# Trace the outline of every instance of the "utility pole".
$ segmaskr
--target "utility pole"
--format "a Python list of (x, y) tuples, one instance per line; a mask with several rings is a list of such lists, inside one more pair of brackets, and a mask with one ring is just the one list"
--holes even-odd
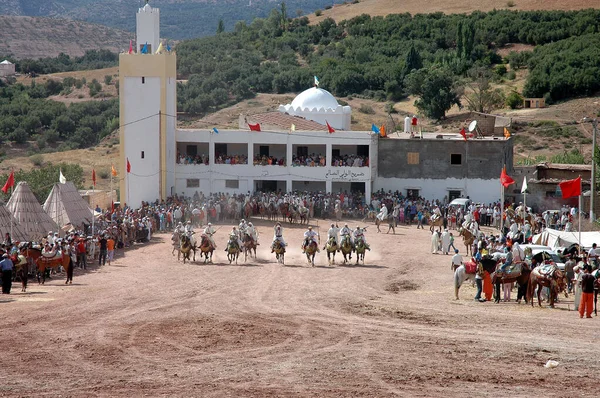
[(595, 197), (596, 192), (595, 186), (596, 162), (595, 158), (596, 150), (596, 140), (598, 120), (595, 118), (593, 119), (586, 117), (582, 120), (585, 122), (590, 122), (593, 128), (592, 145), (592, 161), (591, 168), (590, 201), (590, 223), (595, 221), (594, 211)]

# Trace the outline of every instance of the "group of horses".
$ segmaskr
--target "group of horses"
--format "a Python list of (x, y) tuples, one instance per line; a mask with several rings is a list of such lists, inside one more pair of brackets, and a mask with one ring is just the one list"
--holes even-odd
[(273, 202), (267, 203), (253, 201), (247, 203), (244, 208), (244, 213), (246, 220), (253, 216), (260, 216), (261, 219), (266, 219), (270, 221), (279, 221), (288, 222), (292, 224), (297, 223), (309, 225), (310, 216), (310, 209), (302, 205), (298, 205), (291, 203), (282, 203), (278, 205)]
[[(196, 261), (196, 251), (200, 251), (201, 258), (204, 257), (204, 263), (212, 263), (212, 259), (214, 248), (210, 240), (206, 234), (202, 234), (199, 246), (196, 245), (190, 235), (176, 231), (172, 234), (173, 248), (172, 254), (178, 251), (178, 261), (183, 260), (184, 265), (186, 261)], [(240, 253), (244, 253), (244, 261), (247, 261), (249, 256), (256, 258), (256, 252), (257, 244), (253, 238), (247, 233), (242, 233), (241, 248), (236, 239), (230, 237), (227, 243), (226, 250), (229, 263), (235, 262), (237, 264)]]
[[(347, 264), (348, 260), (352, 260), (352, 253), (356, 252), (356, 265), (360, 262), (364, 263), (365, 254), (367, 247), (363, 238), (359, 237), (356, 240), (354, 246), (353, 246), (349, 235), (343, 235), (338, 246), (336, 237), (330, 237), (327, 242), (325, 248), (327, 254), (328, 262), (331, 265), (335, 264), (335, 258), (336, 252), (341, 252), (344, 259), (342, 264)], [(312, 264), (314, 265), (314, 253), (313, 256), (313, 260)]]

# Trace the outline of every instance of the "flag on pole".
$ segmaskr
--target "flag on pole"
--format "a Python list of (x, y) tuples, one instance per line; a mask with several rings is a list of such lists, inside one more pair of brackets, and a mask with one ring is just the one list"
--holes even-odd
[(147, 54), (148, 52), (148, 43), (146, 42), (142, 48), (141, 53), (143, 54)]
[(156, 54), (161, 54), (164, 48), (163, 45), (163, 43), (161, 42), (158, 47), (155, 53)]
[(507, 139), (511, 137), (511, 135), (509, 131), (505, 126), (504, 129), (504, 137)]
[(261, 130), (260, 124), (259, 123), (253, 124), (248, 123), (248, 125), (251, 131), (256, 131), (260, 132)]
[(219, 134), (219, 132), (217, 128), (215, 127), (214, 126), (212, 130), (215, 134)]
[(581, 195), (581, 177), (571, 180), (564, 181), (558, 184), (562, 193), (562, 198), (565, 199), (572, 197)]
[(116, 177), (117, 175), (117, 171), (114, 166), (115, 165), (111, 165), (111, 173), (113, 177)]
[(466, 130), (463, 127), (460, 132), (460, 134), (463, 138), (466, 142), (467, 140)]
[(374, 124), (373, 123), (371, 129), (373, 133), (380, 134), (380, 129)]
[(133, 54), (133, 45), (132, 40), (130, 40), (129, 49), (128, 53), (131, 54)]
[(94, 168), (92, 171), (92, 179), (93, 185), (95, 188), (96, 184), (96, 173)]
[(291, 132), (295, 132), (296, 131), (296, 127), (295, 124), (291, 124), (290, 130)]
[(171, 47), (168, 43), (166, 47), (167, 52), (171, 52)]
[(318, 87), (319, 85), (319, 80), (317, 76), (315, 74), (314, 79), (314, 83), (315, 87)]
[(329, 133), (334, 133), (335, 131), (335, 129), (334, 128), (330, 126), (330, 125), (326, 120), (326, 123), (328, 130)]
[(112, 200), (111, 203), (111, 214), (114, 213), (115, 210), (114, 205), (114, 200)]
[(131, 165), (127, 157), (126, 165), (126, 169), (127, 173), (130, 173), (131, 171)]
[(380, 128), (380, 136), (384, 138), (388, 136), (387, 135), (385, 125), (382, 125)]
[(5, 194), (13, 187), (15, 182), (14, 177), (14, 171), (11, 171), (11, 172), (5, 184), (2, 189), (2, 190)]
[(526, 194), (524, 193), (528, 193), (527, 192), (528, 187), (526, 177), (524, 177), (522, 186), (521, 193)]
[(63, 174), (61, 169), (59, 169), (59, 181), (61, 184), (65, 184), (67, 180), (66, 179), (64, 175)]
[(500, 180), (501, 183), (505, 188), (515, 183), (515, 180), (509, 176), (508, 175), (506, 172), (506, 167), (504, 166), (501, 173)]

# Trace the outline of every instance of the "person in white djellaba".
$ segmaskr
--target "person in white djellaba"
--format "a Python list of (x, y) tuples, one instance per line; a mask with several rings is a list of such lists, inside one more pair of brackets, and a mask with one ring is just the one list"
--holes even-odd
[[(330, 238), (334, 238), (336, 247), (338, 252), (339, 252), (339, 238), (338, 234), (339, 232), (339, 228), (333, 223), (331, 223), (330, 229), (329, 229), (327, 234), (328, 240), (327, 238), (328, 242)], [(326, 246), (325, 247), (324, 245), (323, 250), (325, 250)]]
[(277, 222), (274, 228), (274, 236), (272, 246), (271, 244), (272, 254), (274, 251), (276, 241), (277, 242), (278, 242), (284, 247), (288, 246), (283, 237), (283, 227), (282, 227), (280, 222)]
[(210, 243), (212, 248), (215, 249), (217, 247), (213, 237), (214, 233), (216, 233), (216, 231), (212, 225), (211, 223), (208, 223), (203, 232), (206, 236)]
[(366, 229), (362, 229), (358, 226), (357, 226), (355, 231), (354, 232), (354, 238), (355, 246), (358, 239), (362, 239), (364, 244), (365, 244), (367, 250), (371, 250), (366, 240), (365, 234), (364, 233)]
[(308, 245), (312, 242), (316, 243), (317, 245), (317, 252), (321, 252), (318, 246), (318, 241), (317, 241), (319, 234), (311, 228), (313, 226), (309, 226), (307, 231), (304, 234), (304, 238), (302, 246), (302, 252), (305, 253), (305, 250)]
[[(258, 232), (251, 222), (249, 222), (246, 227), (245, 232), (246, 233), (252, 238), (256, 245), (259, 245), (258, 239), (259, 235)], [(240, 229), (240, 233), (243, 233), (242, 229), (241, 231)]]

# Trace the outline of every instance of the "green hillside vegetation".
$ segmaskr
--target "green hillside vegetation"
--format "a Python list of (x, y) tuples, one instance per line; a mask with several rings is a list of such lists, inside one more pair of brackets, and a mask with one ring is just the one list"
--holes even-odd
[(0, 58), (9, 60), (15, 64), (16, 70), (19, 73), (49, 74), (53, 73), (74, 71), (106, 68), (118, 65), (118, 54), (105, 49), (101, 50), (87, 50), (84, 55), (79, 57), (71, 57), (63, 53), (60, 54), (56, 57), (48, 57), (36, 59), (15, 59), (9, 56), (4, 58), (0, 53)]
[[(520, 43), (538, 46), (548, 45), (548, 50), (540, 48), (533, 56), (510, 54), (511, 65), (522, 67), (530, 61), (533, 68), (564, 56), (575, 56), (569, 46), (576, 41), (594, 43), (598, 40), (600, 10), (515, 12), (509, 11), (475, 12), (469, 15), (445, 15), (441, 13), (422, 15), (398, 14), (372, 18), (366, 14), (338, 24), (329, 18), (311, 27), (306, 17), (291, 19), (274, 9), (267, 19), (255, 19), (250, 25), (238, 21), (233, 32), (182, 42), (177, 46), (179, 74), (189, 82), (178, 87), (178, 111), (203, 114), (252, 96), (257, 92), (270, 93), (297, 92), (310, 86), (313, 74), (319, 76), (322, 86), (337, 96), (360, 95), (381, 100), (397, 100), (410, 94), (423, 96), (417, 104), (423, 113), (434, 118), (440, 118), (458, 99), (472, 69), (484, 67), (494, 71), (492, 78), (500, 81), (511, 76), (504, 64), (510, 62), (497, 55), (496, 51), (507, 43)], [(565, 78), (560, 90), (528, 82), (527, 92), (557, 100), (588, 93), (594, 90), (600, 78), (591, 62), (573, 61), (571, 67), (574, 75), (587, 75), (586, 85)], [(533, 82), (540, 73), (534, 70), (531, 78)], [(422, 98), (431, 98), (428, 104)]]

